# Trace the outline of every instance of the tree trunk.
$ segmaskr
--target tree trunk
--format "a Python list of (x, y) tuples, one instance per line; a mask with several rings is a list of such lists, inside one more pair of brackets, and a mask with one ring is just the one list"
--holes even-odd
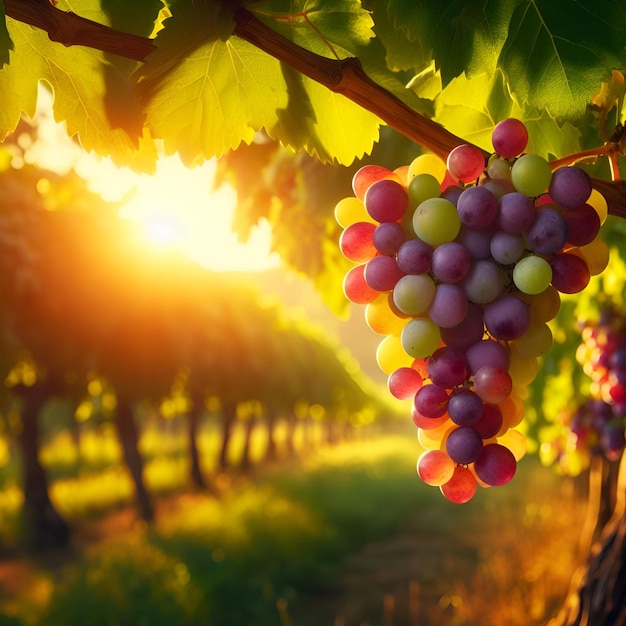
[[(559, 615), (550, 622), (549, 626), (626, 626), (626, 456), (623, 455), (619, 467), (619, 473), (608, 472), (601, 490), (603, 499), (613, 499), (612, 516), (596, 533), (586, 563), (574, 577), (571, 590)], [(600, 520), (604, 514), (603, 505), (596, 505), (595, 509)]]
[(122, 446), (125, 462), (131, 474), (135, 489), (136, 502), (139, 514), (143, 520), (149, 523), (154, 520), (154, 512), (150, 497), (145, 486), (143, 476), (143, 461), (138, 448), (138, 433), (134, 419), (132, 402), (128, 397), (117, 395), (116, 421), (118, 437)]
[(268, 441), (265, 456), (265, 460), (272, 461), (276, 460), (278, 456), (277, 451), (277, 446), (275, 437), (276, 417), (274, 411), (268, 409), (266, 423)]
[(204, 408), (202, 398), (195, 396), (192, 399), (192, 405), (188, 417), (188, 440), (190, 460), (190, 478), (192, 483), (196, 488), (205, 489), (207, 486), (202, 473), (200, 458), (197, 441), (197, 433), (200, 421)]
[(46, 381), (38, 381), (33, 386), (20, 388), (19, 393), (23, 400), (22, 419), (22, 428), (19, 438), (22, 456), (23, 469), (24, 517), (27, 544), (36, 550), (41, 550), (66, 546), (70, 539), (69, 526), (56, 509), (50, 499), (46, 474), (39, 458), (39, 445), (40, 441), (39, 416), (43, 407), (53, 392), (51, 384)]
[(221, 415), (222, 437), (221, 446), (218, 459), (218, 467), (220, 470), (224, 470), (229, 466), (228, 455), (228, 451), (236, 416), (237, 403), (225, 403), (222, 408)]
[(244, 441), (242, 452), (241, 465), (242, 469), (247, 470), (252, 466), (251, 449), (251, 441), (257, 419), (255, 415), (252, 414), (248, 416), (245, 424)]

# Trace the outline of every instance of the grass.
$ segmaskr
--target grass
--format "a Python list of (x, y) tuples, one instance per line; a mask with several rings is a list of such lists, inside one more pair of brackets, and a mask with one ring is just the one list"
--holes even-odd
[[(12, 596), (2, 595), (0, 566), (0, 601), (6, 605), (4, 623), (0, 612), (0, 625), (119, 626), (206, 626), (362, 626), (490, 625), (529, 626), (540, 624), (562, 597), (576, 560), (576, 535), (581, 509), (575, 497), (560, 491), (562, 484), (531, 463), (521, 468), (515, 484), (500, 489), (482, 490), (470, 504), (459, 506), (445, 502), (437, 490), (420, 484), (413, 470), (418, 451), (414, 438), (404, 435), (347, 443), (323, 449), (301, 461), (286, 461), (251, 478), (222, 476), (222, 497), (193, 493), (160, 500), (157, 526), (104, 524), (106, 534), (77, 546), (76, 552), (48, 562), (14, 563), (24, 580)], [(83, 492), (74, 492), (77, 501), (101, 487), (86, 480)], [(76, 504), (71, 513), (78, 519), (85, 510)], [(71, 491), (57, 496), (70, 503)], [(409, 586), (414, 595), (405, 597)]]

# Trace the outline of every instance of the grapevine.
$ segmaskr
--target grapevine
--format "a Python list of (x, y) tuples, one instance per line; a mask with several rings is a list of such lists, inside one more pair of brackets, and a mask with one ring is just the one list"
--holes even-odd
[(492, 137), (494, 152), (486, 161), (482, 152), (468, 144), (456, 146), (444, 161), (434, 154), (425, 154), (394, 171), (375, 165), (363, 166), (353, 177), (354, 196), (342, 199), (335, 208), (335, 218), (343, 230), (339, 243), (342, 252), (354, 265), (345, 276), (344, 293), (351, 302), (365, 305), (365, 318), (371, 330), (383, 336), (376, 353), (378, 364), (387, 375), (391, 395), (412, 403), (412, 416), (423, 452), (417, 463), (417, 473), (425, 483), (438, 487), (450, 502), (468, 502), (480, 487), (508, 484), (526, 450), (523, 421), (527, 387), (538, 371), (538, 359), (551, 348), (552, 334), (548, 324), (560, 310), (560, 293), (578, 294), (608, 264), (608, 247), (597, 235), (607, 214), (606, 199), (594, 189), (587, 172), (571, 164), (554, 170), (542, 156), (525, 152), (529, 134), (521, 121), (508, 118), (495, 126)]

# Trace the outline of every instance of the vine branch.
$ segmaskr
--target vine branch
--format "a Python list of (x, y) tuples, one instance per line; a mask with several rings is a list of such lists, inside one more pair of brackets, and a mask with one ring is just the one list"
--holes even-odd
[[(240, 7), (234, 14), (235, 26), (233, 34), (245, 40), (334, 92), (339, 93), (378, 116), (381, 120), (411, 140), (445, 159), (453, 148), (466, 142), (448, 131), (442, 126), (415, 111), (394, 95), (370, 79), (356, 57), (341, 60), (322, 57), (295, 44), (267, 26), (247, 9)], [(6, 15), (16, 20), (36, 27), (47, 32), (50, 39), (66, 46), (81, 45), (142, 62), (157, 48), (152, 39), (120, 31), (69, 12), (58, 9), (48, 0), (3, 0)], [(611, 182), (593, 178), (593, 186), (606, 197), (610, 214), (626, 219), (626, 181)], [(481, 150), (487, 158), (488, 152)]]

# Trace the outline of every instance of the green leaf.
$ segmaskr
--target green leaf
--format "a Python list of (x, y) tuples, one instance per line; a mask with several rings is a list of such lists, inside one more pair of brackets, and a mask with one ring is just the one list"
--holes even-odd
[(514, 94), (523, 104), (527, 103), (538, 109), (546, 109), (552, 116), (568, 118), (572, 120), (580, 119), (584, 113), (586, 104), (610, 75), (611, 69), (623, 67), (626, 61), (624, 42), (626, 38), (626, 5), (620, 0), (609, 0), (591, 3), (547, 0), (528, 0), (520, 3), (513, 13), (510, 31), (501, 53), (499, 65), (503, 70)]
[[(69, 135), (77, 136), (85, 150), (111, 156), (116, 163), (128, 165), (141, 170), (153, 170), (157, 152), (149, 138), (139, 139), (139, 151), (137, 152), (138, 138), (121, 128), (112, 129), (106, 108), (107, 72), (119, 71), (107, 62), (103, 53), (84, 47), (75, 46), (69, 47), (50, 41), (46, 33), (14, 20), (8, 20), (9, 31), (16, 46), (11, 56), (11, 63), (0, 71), (0, 97), (4, 105), (0, 110), (0, 137), (4, 137), (16, 127), (22, 111), (31, 116), (35, 113), (39, 80), (44, 81), (53, 89), (55, 120), (66, 122)], [(128, 103), (132, 103), (134, 96), (127, 81), (125, 96)]]
[(9, 52), (14, 49), (13, 43), (8, 31), (6, 24), (6, 20), (3, 0), (0, 0), (0, 68), (9, 63)]
[(468, 76), (487, 71), (493, 71), (498, 54), (506, 38), (510, 19), (514, 3), (510, 0), (452, 0), (444, 3), (439, 0), (391, 0), (384, 3), (380, 10), (374, 12), (374, 20), (381, 10), (386, 10), (396, 29), (402, 30), (410, 41), (415, 41), (417, 46), (424, 46), (430, 50), (442, 77), (443, 85), (447, 85), (452, 79), (466, 72)]
[(520, 119), (525, 123), (529, 132), (528, 151), (537, 153), (547, 158), (552, 158), (574, 153), (580, 150), (580, 133), (571, 123), (560, 123), (545, 111), (528, 106), (520, 107), (511, 98), (501, 73), (497, 72), (492, 76), (486, 73), (469, 79), (464, 75), (453, 80), (435, 100), (435, 120), (466, 141), (473, 143), (488, 151), (492, 151), (491, 134), (495, 125), (504, 118), (513, 117)]
[(220, 38), (228, 27), (232, 30), (233, 22), (219, 13), (219, 7), (198, 3), (188, 4), (178, 3), (172, 7), (172, 17), (165, 21), (165, 26), (158, 34), (156, 40), (158, 48), (137, 72), (139, 94), (145, 106), (148, 125), (153, 135), (164, 140), (166, 153), (178, 152), (185, 163), (190, 164), (196, 161), (220, 155), (244, 142), (249, 143), (257, 131), (264, 127), (272, 127), (278, 119), (276, 109), (287, 105), (286, 84), (278, 61), (247, 42), (234, 36), (225, 41)]
[(254, 12), (258, 17), (272, 28), (295, 43), (315, 53), (332, 58), (344, 58), (353, 55), (356, 47), (365, 45), (375, 35), (372, 29), (374, 24), (369, 12), (364, 10), (359, 0), (275, 0), (264, 4)]

